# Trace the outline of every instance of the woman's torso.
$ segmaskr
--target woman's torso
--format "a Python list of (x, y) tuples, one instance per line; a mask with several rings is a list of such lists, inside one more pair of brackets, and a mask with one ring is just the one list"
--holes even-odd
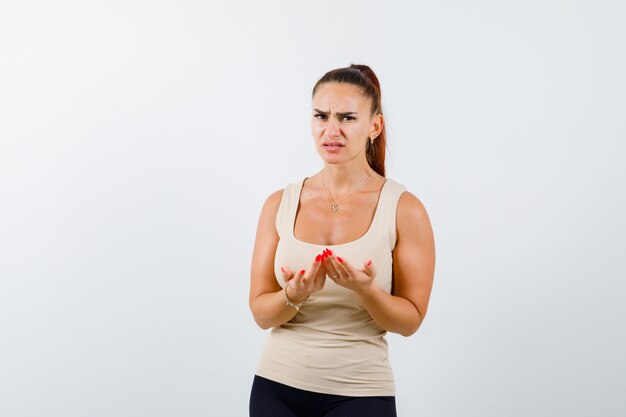
[[(336, 284), (327, 277), (324, 289), (313, 294), (292, 320), (272, 329), (265, 344), (257, 370), (258, 375), (301, 389), (338, 395), (364, 396), (375, 395), (394, 395), (395, 391), (392, 371), (389, 363), (385, 331), (375, 323), (354, 292)], [(355, 240), (335, 245), (324, 245), (307, 242), (297, 238), (294, 231), (304, 180), (290, 184), (284, 189), (276, 219), (276, 226), (279, 238), (275, 259), (275, 274), (281, 286), (285, 285), (282, 279), (281, 266), (286, 265), (293, 270), (308, 269), (315, 257), (327, 247), (356, 267), (361, 268), (364, 262), (371, 259), (377, 271), (376, 284), (390, 294), (392, 283), (392, 253), (396, 239), (396, 207), (401, 194), (407, 188), (391, 179), (386, 179), (380, 192), (373, 219), (365, 234)]]

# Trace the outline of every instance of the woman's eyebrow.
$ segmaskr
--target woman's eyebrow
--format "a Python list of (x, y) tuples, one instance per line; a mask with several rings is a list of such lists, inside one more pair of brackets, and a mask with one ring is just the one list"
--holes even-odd
[[(359, 114), (356, 112), (336, 112), (336, 115), (340, 117), (346, 116), (348, 115)], [(330, 113), (328, 112), (322, 111), (318, 109), (313, 109), (314, 111), (324, 115), (328, 115)]]

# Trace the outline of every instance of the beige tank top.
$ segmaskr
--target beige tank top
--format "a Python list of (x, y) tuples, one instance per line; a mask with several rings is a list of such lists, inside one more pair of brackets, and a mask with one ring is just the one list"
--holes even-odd
[[(265, 378), (297, 388), (326, 394), (356, 396), (395, 396), (394, 378), (388, 356), (388, 349), (384, 330), (375, 323), (354, 292), (336, 284), (328, 277), (323, 289), (311, 295), (309, 300), (289, 322), (271, 329), (263, 349), (256, 373)], [(281, 286), (285, 286), (280, 268), (285, 264), (292, 270), (308, 269), (315, 257), (327, 247), (336, 255), (345, 258), (359, 268), (370, 258), (377, 268), (376, 284), (389, 293), (392, 285), (392, 253), (396, 240), (396, 209), (400, 196), (406, 187), (388, 178), (382, 187), (374, 217), (368, 231), (359, 239), (343, 244), (326, 246), (304, 242), (297, 239), (293, 233), (296, 215), (304, 180), (290, 184), (284, 190), (276, 218), (276, 226), (279, 237), (274, 263), (276, 279)]]

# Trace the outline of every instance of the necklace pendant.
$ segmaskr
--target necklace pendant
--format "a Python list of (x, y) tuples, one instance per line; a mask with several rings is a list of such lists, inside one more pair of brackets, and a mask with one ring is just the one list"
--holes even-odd
[(331, 209), (333, 212), (337, 212), (338, 210), (338, 204), (334, 203), (331, 205)]

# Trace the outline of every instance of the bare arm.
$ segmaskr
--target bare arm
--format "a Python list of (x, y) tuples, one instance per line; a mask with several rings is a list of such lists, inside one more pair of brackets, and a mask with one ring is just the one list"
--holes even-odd
[(422, 203), (412, 193), (404, 192), (399, 200), (397, 212), (397, 240), (393, 255), (394, 290), (392, 295), (385, 292), (374, 283), (375, 265), (366, 265), (359, 271), (346, 261), (340, 262), (335, 256), (331, 256), (327, 262), (331, 262), (330, 271), (341, 271), (341, 277), (336, 283), (352, 289), (359, 294), (365, 307), (377, 324), (385, 330), (407, 336), (414, 334), (420, 326), (426, 314), (434, 277), (435, 257), (434, 237), (428, 215)]
[[(250, 284), (249, 305), (254, 318), (257, 324), (264, 329), (278, 326), (292, 319), (296, 314), (298, 310), (287, 305), (284, 292), (276, 279), (274, 271), (274, 260), (279, 238), (275, 225), (276, 216), (282, 195), (282, 189), (270, 195), (265, 202), (259, 220), (252, 259)], [(307, 271), (301, 270), (294, 273), (286, 266), (282, 278), (289, 283), (288, 293), (291, 300), (296, 304), (300, 302), (313, 292), (317, 291), (323, 287), (326, 274), (323, 262), (313, 260), (312, 264)]]
[(281, 287), (275, 278), (273, 262), (279, 238), (275, 225), (276, 216), (282, 195), (282, 189), (271, 194), (264, 203), (258, 223), (251, 265), (251, 277), (249, 299), (249, 305), (254, 318), (257, 324), (264, 329), (279, 325), (290, 320), (297, 313), (295, 309), (287, 307)]

